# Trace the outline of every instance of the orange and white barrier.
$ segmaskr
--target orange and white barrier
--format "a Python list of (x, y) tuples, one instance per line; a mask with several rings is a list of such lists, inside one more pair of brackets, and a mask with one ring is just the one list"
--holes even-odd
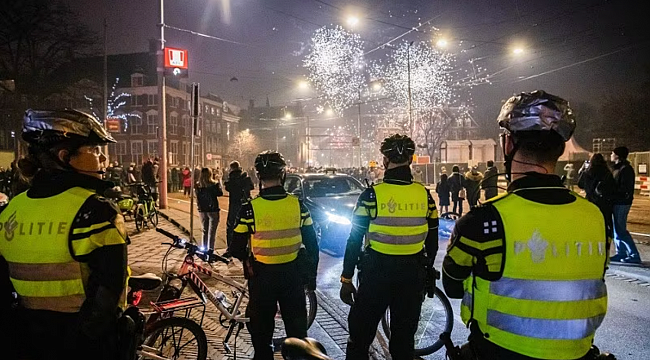
[(650, 196), (650, 177), (646, 176), (638, 176), (636, 177), (635, 178), (635, 190), (640, 190), (640, 194), (643, 195)]

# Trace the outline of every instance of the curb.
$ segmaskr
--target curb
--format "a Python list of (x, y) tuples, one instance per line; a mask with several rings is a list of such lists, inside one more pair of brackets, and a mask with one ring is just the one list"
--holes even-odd
[(190, 236), (190, 232), (187, 228), (182, 225), (177, 221), (164, 212), (159, 210), (158, 211), (159, 215), (164, 218), (182, 231), (185, 235), (189, 237)]
[[(611, 264), (607, 272), (614, 275), (623, 277), (633, 279), (646, 283), (650, 283), (650, 270), (647, 275), (640, 274), (622, 269), (621, 270), (622, 266), (614, 265), (614, 268)], [(643, 268), (646, 269), (648, 268)]]

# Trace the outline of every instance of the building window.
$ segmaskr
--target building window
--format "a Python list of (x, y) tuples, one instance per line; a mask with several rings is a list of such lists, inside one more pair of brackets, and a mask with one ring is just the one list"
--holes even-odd
[(216, 132), (217, 134), (221, 134), (221, 123), (219, 122), (217, 122), (216, 128)]
[(207, 114), (208, 114), (209, 108), (209, 106), (207, 105), (205, 105), (204, 113)]
[(181, 122), (181, 126), (183, 130), (182, 135), (186, 136), (190, 136), (191, 130), (191, 128), (190, 123), (191, 125), (190, 119), (187, 115), (183, 115), (182, 118)]
[(189, 151), (190, 147), (190, 143), (188, 142), (183, 142), (182, 145), (182, 152), (183, 160), (184, 164), (189, 164), (189, 158), (190, 154)]
[(142, 134), (142, 124), (143, 122), (142, 117), (133, 117), (131, 123), (131, 134), (135, 135)]
[(173, 106), (175, 107), (179, 107), (180, 105), (180, 98), (176, 97), (173, 97)]
[(231, 128), (231, 124), (228, 122), (225, 124), (227, 125), (226, 128), (226, 136), (228, 141), (230, 141)]
[(216, 131), (217, 125), (217, 121), (215, 120), (213, 120), (210, 125), (210, 129), (212, 133), (215, 133)]
[(139, 95), (133, 94), (130, 97), (131, 101), (131, 105), (135, 107), (137, 107), (142, 106), (141, 101)]
[(157, 156), (158, 154), (158, 140), (147, 140), (147, 154), (150, 156)]
[(148, 97), (148, 104), (149, 106), (153, 106), (157, 105), (157, 100), (158, 96), (153, 94), (149, 94)]
[(176, 114), (172, 113), (171, 115), (170, 113), (169, 126), (169, 133), (172, 135), (176, 135), (177, 133), (178, 123), (178, 119)]
[(200, 144), (195, 144), (194, 151), (194, 164), (197, 165), (201, 164), (202, 157), (200, 153)]
[(139, 87), (143, 86), (143, 75), (141, 74), (133, 74), (131, 77), (131, 86), (134, 87)]
[(136, 163), (137, 164), (141, 163), (143, 152), (143, 143), (140, 139), (136, 141), (131, 141), (131, 161)]
[(214, 115), (215, 113), (215, 108), (213, 107), (210, 108), (211, 112), (211, 115)]
[(147, 134), (150, 135), (157, 135), (156, 132), (157, 134), (158, 121), (157, 114), (153, 113), (147, 115)]
[(170, 141), (170, 151), (169, 149), (170, 155), (171, 155), (169, 160), (171, 164), (176, 165), (178, 164), (178, 141)]

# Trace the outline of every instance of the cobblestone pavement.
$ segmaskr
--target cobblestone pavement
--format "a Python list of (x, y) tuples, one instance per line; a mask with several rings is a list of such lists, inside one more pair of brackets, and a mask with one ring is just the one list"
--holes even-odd
[[(342, 310), (340, 304), (334, 302), (317, 290), (317, 295), (319, 306), (315, 322), (309, 330), (309, 336), (313, 337), (322, 342), (330, 356), (335, 359), (344, 359), (345, 355), (344, 351), (348, 337), (347, 324), (347, 311)], [(132, 221), (128, 221), (127, 226), (130, 232), (131, 244), (129, 248), (129, 263), (133, 274), (141, 274), (149, 272), (161, 275), (163, 256), (169, 248), (161, 242), (168, 242), (167, 238), (151, 229), (140, 233), (136, 232)], [(234, 358), (234, 354), (227, 354), (222, 343), (228, 329), (219, 323), (219, 312), (212, 304), (208, 303), (202, 325), (207, 337), (209, 346), (208, 359), (217, 360)], [(253, 350), (249, 334), (244, 328), (237, 339), (236, 348), (237, 358), (246, 359), (252, 358)], [(214, 270), (240, 281), (244, 281), (240, 262), (236, 261), (230, 265), (218, 263), (213, 266)], [(185, 254), (182, 250), (174, 250), (169, 257), (167, 266), (170, 271), (175, 271), (182, 262)], [(165, 218), (160, 218), (159, 227), (174, 234), (185, 236), (184, 232)], [(231, 292), (227, 285), (222, 284), (208, 277), (202, 277), (206, 284), (213, 290), (221, 290), (228, 296)], [(146, 310), (150, 301), (154, 301), (160, 290), (156, 289), (145, 294), (141, 303), (141, 307)], [(371, 350), (371, 356), (375, 359), (385, 359), (381, 345), (376, 341)], [(201, 313), (195, 310), (191, 317), (198, 321)], [(230, 341), (229, 346), (235, 350), (234, 336)], [(276, 352), (275, 358), (281, 359), (280, 354)], [(191, 296), (186, 290), (184, 296)]]

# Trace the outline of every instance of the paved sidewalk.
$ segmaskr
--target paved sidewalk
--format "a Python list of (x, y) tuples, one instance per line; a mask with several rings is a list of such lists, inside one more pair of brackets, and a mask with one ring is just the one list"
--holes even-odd
[[(319, 340), (324, 346), (331, 357), (336, 360), (342, 360), (346, 357), (344, 351), (347, 338), (347, 322), (337, 309), (337, 305), (317, 291), (319, 306), (315, 322), (308, 331), (308, 335)], [(150, 272), (158, 275), (162, 273), (162, 259), (169, 247), (160, 243), (169, 241), (166, 237), (152, 229), (137, 233), (132, 220), (126, 223), (130, 234), (131, 244), (129, 248), (129, 264), (133, 274), (141, 274)], [(208, 303), (202, 325), (208, 340), (208, 359), (214, 360), (235, 359), (234, 354), (226, 354), (222, 341), (228, 331), (220, 322), (220, 313), (212, 304)], [(237, 359), (252, 359), (253, 349), (249, 334), (245, 327), (237, 339)], [(158, 227), (178, 235), (187, 235), (176, 224), (183, 223), (182, 217), (179, 221), (166, 221), (167, 216), (172, 219), (176, 215), (188, 215), (170, 210), (161, 210), (165, 218), (160, 219)], [(213, 270), (242, 282), (244, 281), (242, 267), (238, 260), (229, 265), (218, 263), (213, 266)], [(167, 266), (169, 271), (175, 272), (183, 261), (185, 253), (180, 250), (174, 250), (170, 256)], [(231, 293), (230, 288), (206, 276), (200, 276), (212, 291), (222, 290), (228, 297)], [(140, 307), (146, 310), (150, 301), (154, 301), (161, 290), (157, 289), (144, 294)], [(372, 360), (384, 360), (379, 347), (375, 345), (371, 353)], [(196, 321), (200, 321), (199, 313), (195, 312), (191, 317)], [(195, 296), (191, 291), (186, 290), (183, 296)], [(280, 353), (276, 352), (274, 357), (278, 360), (282, 359)], [(230, 341), (229, 345), (234, 349), (234, 336)]]

